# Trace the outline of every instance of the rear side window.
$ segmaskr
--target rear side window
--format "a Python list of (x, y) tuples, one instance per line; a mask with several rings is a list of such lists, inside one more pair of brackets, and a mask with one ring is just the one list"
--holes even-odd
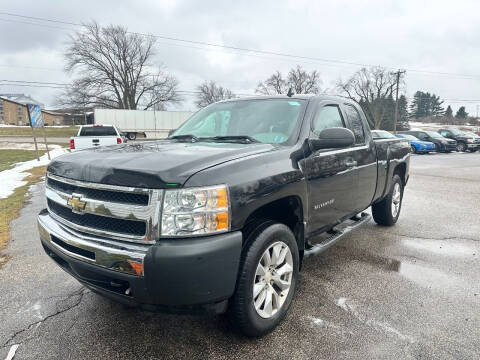
[(348, 118), (350, 123), (351, 129), (355, 136), (355, 143), (358, 144), (364, 144), (365, 142), (365, 138), (362, 120), (360, 115), (356, 108), (353, 106), (349, 104), (345, 104), (345, 106), (346, 114)]
[(440, 134), (443, 136), (448, 136), (449, 135), (447, 131), (440, 131)]
[(344, 127), (344, 123), (338, 106), (334, 105), (328, 105), (321, 108), (315, 116), (313, 123), (312, 130), (315, 135), (319, 135), (322, 130), (327, 128), (336, 127)]
[(90, 126), (88, 127), (83, 127), (80, 132), (79, 136), (117, 136), (117, 132), (113, 126)]

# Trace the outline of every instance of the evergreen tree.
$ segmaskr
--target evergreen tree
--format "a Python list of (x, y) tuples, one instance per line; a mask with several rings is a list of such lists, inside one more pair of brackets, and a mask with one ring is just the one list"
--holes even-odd
[(408, 103), (406, 98), (405, 95), (401, 95), (398, 100), (398, 120), (404, 122), (408, 122)]
[(410, 106), (410, 117), (417, 118), (425, 117), (430, 116), (441, 116), (444, 114), (443, 101), (440, 100), (440, 97), (435, 95), (428, 92), (417, 91), (414, 95), (412, 102)]
[(453, 111), (450, 105), (448, 105), (446, 110), (445, 113), (445, 117), (448, 117), (446, 118), (451, 119), (453, 116)]
[(440, 97), (435, 95), (433, 93), (430, 99), (431, 111), (431, 115), (434, 116), (443, 116), (444, 114), (443, 101), (440, 101)]
[(462, 119), (466, 119), (468, 115), (468, 114), (465, 109), (465, 106), (461, 106), (458, 110), (455, 116), (457, 118)]

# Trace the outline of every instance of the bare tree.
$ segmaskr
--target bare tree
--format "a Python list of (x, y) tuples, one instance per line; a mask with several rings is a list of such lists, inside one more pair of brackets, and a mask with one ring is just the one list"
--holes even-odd
[(284, 79), (281, 73), (277, 71), (264, 81), (257, 84), (256, 92), (263, 95), (286, 94), (290, 88), (297, 94), (301, 94), (312, 93), (316, 94), (320, 92), (320, 86), (321, 82), (320, 78), (320, 74), (316, 69), (309, 73), (299, 66), (291, 69), (287, 75), (286, 79)]
[(164, 73), (161, 68), (155, 67), (151, 64), (154, 53), (155, 37), (129, 33), (125, 27), (111, 25), (103, 28), (94, 22), (83, 26), (82, 30), (76, 32), (70, 37), (65, 55), (66, 61), (66, 70), (78, 76), (61, 97), (60, 103), (73, 106), (93, 106), (124, 109), (163, 109), (167, 104), (181, 101), (177, 91), (178, 85), (177, 79), (171, 75)]
[(355, 73), (350, 79), (345, 82), (338, 80), (337, 87), (350, 98), (358, 102), (367, 114), (370, 123), (375, 129), (379, 129), (385, 119), (387, 114), (392, 106), (393, 92), (396, 86), (396, 77), (386, 69), (381, 67), (373, 67), (369, 68), (363, 68)]
[(282, 74), (278, 71), (277, 71), (268, 78), (264, 81), (259, 83), (255, 92), (263, 95), (286, 94), (288, 90), (286, 80), (283, 79)]
[(235, 95), (232, 91), (228, 89), (218, 85), (213, 81), (206, 81), (197, 87), (198, 92), (197, 99), (195, 102), (198, 107), (202, 108), (206, 106), (215, 102), (235, 97)]
[(320, 92), (320, 86), (321, 82), (320, 78), (320, 74), (316, 69), (309, 73), (297, 65), (296, 69), (291, 69), (288, 74), (287, 81), (288, 87), (292, 87), (293, 91), (297, 94), (316, 94)]

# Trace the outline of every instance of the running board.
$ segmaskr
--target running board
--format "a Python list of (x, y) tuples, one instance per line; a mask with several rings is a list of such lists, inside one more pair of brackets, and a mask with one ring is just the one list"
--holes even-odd
[[(304, 258), (319, 254), (325, 251), (341, 239), (345, 235), (367, 222), (371, 219), (371, 215), (366, 213), (362, 213), (361, 215), (346, 221), (353, 221), (353, 223), (348, 225), (344, 228), (340, 230), (335, 231), (332, 236), (326, 239), (320, 243), (313, 245), (310, 249), (305, 249), (304, 254)], [(343, 224), (339, 224), (338, 226)]]

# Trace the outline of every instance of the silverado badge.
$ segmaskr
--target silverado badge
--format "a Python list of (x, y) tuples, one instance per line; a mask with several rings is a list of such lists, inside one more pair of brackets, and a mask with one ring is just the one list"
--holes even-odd
[(81, 200), (81, 196), (76, 194), (72, 194), (71, 198), (67, 200), (67, 205), (71, 208), (73, 212), (79, 214), (83, 214), (87, 203), (86, 202)]

